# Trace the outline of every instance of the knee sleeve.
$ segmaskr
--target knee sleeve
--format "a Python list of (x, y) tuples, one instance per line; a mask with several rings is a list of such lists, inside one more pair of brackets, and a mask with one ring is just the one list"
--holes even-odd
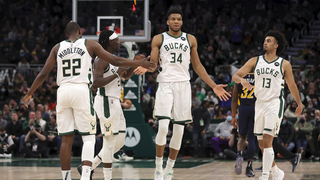
[(114, 153), (118, 152), (124, 145), (125, 143), (125, 137), (126, 133), (119, 133), (116, 138), (115, 148), (114, 149)]
[(93, 160), (94, 155), (95, 139), (95, 135), (83, 135), (82, 137), (83, 143), (82, 152), (82, 156), (81, 154), (82, 161), (88, 161), (92, 162)]
[(182, 139), (184, 131), (184, 125), (182, 125), (174, 124), (173, 127), (173, 135), (170, 142), (169, 147), (176, 150), (180, 150)]
[(171, 120), (165, 119), (161, 119), (163, 120), (159, 120), (158, 132), (156, 136), (156, 144), (160, 146), (165, 145), (166, 143), (166, 137), (168, 133), (168, 129), (170, 121)]
[(104, 136), (103, 139), (103, 151), (101, 151), (101, 156), (103, 164), (104, 163), (112, 163), (112, 159), (114, 152), (116, 141), (117, 136), (113, 135), (108, 135), (110, 136)]

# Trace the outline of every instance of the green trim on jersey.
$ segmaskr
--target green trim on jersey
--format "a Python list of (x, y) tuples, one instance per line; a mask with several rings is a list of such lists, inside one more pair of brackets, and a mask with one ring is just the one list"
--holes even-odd
[(280, 102), (280, 106), (278, 114), (278, 117), (281, 118), (283, 113), (283, 92), (284, 88), (281, 88), (280, 97), (279, 95)]
[(109, 118), (110, 116), (110, 111), (108, 99), (108, 96), (104, 96), (103, 98), (104, 110), (104, 114), (105, 118)]
[(257, 59), (255, 64), (254, 71), (255, 71), (257, 65), (259, 60), (259, 56), (257, 56)]
[(60, 47), (60, 42), (58, 45), (58, 52)]
[(91, 115), (94, 116), (94, 112), (95, 114), (94, 110), (92, 96), (91, 88), (90, 87), (88, 83), (89, 92), (90, 100), (90, 105)]
[(105, 87), (101, 87), (100, 89), (99, 87), (99, 92), (101, 96), (105, 96)]
[(162, 32), (161, 36), (162, 34), (162, 41), (159, 48), (160, 49), (164, 41), (164, 36)]
[(279, 56), (274, 60), (270, 62), (269, 62), (266, 60), (264, 55), (263, 54), (263, 59), (269, 64), (270, 64), (278, 60), (279, 58)]
[(171, 37), (176, 38), (176, 39), (181, 37), (183, 34), (183, 33), (182, 31), (180, 35), (176, 37), (171, 35), (166, 31), (167, 34)]
[(89, 72), (91, 72), (91, 73), (88, 73), (88, 78), (90, 86), (92, 84), (91, 77), (92, 73), (91, 69), (92, 68), (89, 68)]
[(87, 39), (85, 39), (84, 43), (85, 47), (87, 43)]
[(268, 131), (272, 131), (272, 129), (264, 128), (264, 130)]
[(79, 38), (76, 39), (76, 40), (72, 42), (73, 41), (68, 40), (70, 39), (64, 40), (67, 42), (72, 43), (76, 42)]
[(284, 59), (283, 58), (280, 64), (280, 70), (282, 74), (282, 76), (284, 76), (283, 69), (282, 67)]
[(260, 133), (254, 133), (255, 136), (262, 136), (264, 134)]
[(104, 73), (107, 73), (110, 69), (110, 64), (108, 64), (108, 66), (104, 71)]
[(191, 51), (191, 46), (190, 42), (188, 38), (188, 34), (186, 32), (186, 38), (188, 42), (190, 49)]
[(126, 130), (119, 130), (119, 133), (126, 133)]
[(58, 133), (60, 136), (72, 134), (74, 134), (75, 131), (69, 131), (71, 132), (62, 133)]

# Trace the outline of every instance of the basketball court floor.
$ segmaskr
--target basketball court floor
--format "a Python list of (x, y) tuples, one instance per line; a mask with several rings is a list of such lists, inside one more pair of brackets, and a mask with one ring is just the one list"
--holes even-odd
[[(187, 180), (231, 180), (235, 179), (240, 180), (251, 179), (259, 179), (261, 172), (255, 171), (256, 176), (253, 178), (246, 177), (244, 173), (246, 162), (244, 162), (243, 167), (244, 169), (242, 175), (236, 175), (234, 172), (234, 161), (220, 160), (216, 160), (208, 158), (205, 159), (181, 158), (177, 160), (174, 170), (174, 179)], [(61, 175), (59, 158), (36, 159), (11, 158), (13, 159), (0, 159), (0, 180), (61, 180)], [(128, 162), (113, 163), (113, 180), (153, 180), (154, 167), (155, 167), (153, 159), (138, 159)], [(320, 180), (320, 161), (313, 162), (308, 160), (302, 161), (293, 173), (291, 171), (292, 165), (287, 161), (277, 160), (277, 164), (285, 173), (285, 180)], [(79, 180), (80, 176), (75, 168), (80, 164), (80, 158), (77, 157), (72, 159), (72, 172), (71, 177), (75, 180)], [(103, 180), (102, 164), (95, 171), (93, 179), (98, 180)], [(261, 161), (256, 160), (253, 164), (253, 168), (261, 167)]]

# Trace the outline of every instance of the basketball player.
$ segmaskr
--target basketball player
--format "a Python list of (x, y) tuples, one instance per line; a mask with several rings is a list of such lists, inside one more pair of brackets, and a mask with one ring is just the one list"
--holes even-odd
[[(254, 89), (250, 90), (247, 89), (240, 84), (235, 84), (233, 91), (232, 102), (231, 111), (232, 109), (232, 123), (235, 128), (238, 128), (239, 138), (237, 145), (238, 150), (235, 167), (235, 173), (239, 175), (242, 173), (242, 166), (243, 158), (242, 153), (245, 149), (246, 145), (246, 141), (248, 141), (248, 145), (247, 154), (248, 163), (246, 169), (246, 176), (250, 177), (254, 177), (255, 175), (252, 169), (252, 165), (253, 157), (255, 153), (255, 137), (253, 133), (254, 125), (254, 106), (256, 99), (254, 95)], [(252, 85), (254, 85), (254, 74), (249, 72), (244, 78)], [(238, 102), (239, 100), (239, 117), (237, 121), (236, 114)]]
[(94, 152), (96, 125), (96, 120), (92, 102), (92, 97), (90, 88), (91, 72), (92, 67), (91, 63), (92, 55), (95, 54), (105, 61), (113, 64), (117, 66), (131, 66), (133, 67), (142, 65), (147, 68), (153, 67), (156, 65), (147, 61), (134, 61), (123, 58), (116, 57), (107, 52), (96, 42), (89, 40), (81, 39), (81, 35), (80, 26), (75, 22), (69, 22), (66, 27), (66, 34), (68, 40), (63, 41), (53, 47), (47, 60), (43, 68), (36, 78), (27, 94), (24, 98), (23, 101), (26, 106), (30, 100), (34, 91), (40, 86), (47, 77), (52, 68), (57, 64), (57, 84), (60, 86), (57, 93), (57, 114), (58, 132), (62, 137), (62, 141), (60, 153), (60, 158), (63, 180), (71, 180), (70, 170), (71, 162), (71, 151), (74, 132), (77, 131), (82, 135), (83, 142), (82, 159), (83, 172), (80, 180), (89, 180)]
[(284, 79), (285, 79), (294, 98), (297, 102), (298, 106), (295, 112), (296, 116), (300, 115), (302, 111), (302, 105), (297, 87), (294, 81), (291, 64), (279, 56), (285, 49), (287, 43), (283, 34), (278, 31), (271, 30), (266, 33), (263, 47), (265, 54), (257, 57), (251, 58), (238, 72), (234, 74), (232, 79), (236, 83), (240, 83), (246, 88), (251, 91), (253, 87), (246, 79), (242, 78), (254, 69), (254, 74), (255, 82), (254, 86), (255, 90), (255, 95), (257, 99), (255, 105), (255, 118), (254, 133), (257, 137), (261, 151), (263, 152), (263, 171), (262, 176), (258, 179), (263, 180), (268, 179), (270, 170), (274, 179), (279, 180), (284, 179), (284, 172), (275, 165), (274, 158), (274, 152), (272, 146), (273, 138), (278, 134), (283, 114), (283, 109), (284, 101), (283, 97)]
[[(135, 68), (131, 68), (127, 69), (122, 67), (117, 67), (105, 61), (101, 60), (97, 57), (94, 62), (93, 81), (92, 88), (98, 88), (94, 103), (94, 108), (100, 120), (101, 130), (103, 137), (103, 147), (97, 156), (93, 159), (92, 171), (103, 161), (103, 166), (104, 180), (108, 180), (112, 179), (112, 164), (113, 154), (120, 150), (123, 145), (124, 145), (125, 141), (126, 124), (120, 101), (121, 97), (121, 81), (120, 77), (127, 79), (131, 77)], [(108, 52), (112, 54), (118, 52), (120, 48), (120, 44), (118, 36), (114, 31), (108, 30), (103, 30), (99, 36), (99, 44)]]
[[(167, 24), (169, 28), (169, 31), (155, 36), (152, 41), (151, 61), (157, 64), (160, 56), (160, 63), (159, 74), (157, 77), (157, 81), (159, 84), (156, 94), (156, 98), (154, 110), (154, 115), (159, 121), (159, 126), (156, 138), (156, 167), (154, 177), (155, 180), (172, 180), (173, 167), (181, 145), (181, 142), (184, 130), (184, 124), (192, 122), (191, 109), (191, 95), (190, 76), (188, 71), (190, 62), (190, 59), (196, 73), (211, 87), (221, 100), (227, 100), (229, 95), (223, 88), (228, 85), (217, 85), (213, 82), (200, 62), (197, 51), (197, 42), (194, 36), (181, 31), (183, 12), (179, 9), (170, 9), (167, 14)], [(162, 169), (164, 151), (166, 143), (166, 137), (168, 132), (168, 128), (170, 120), (174, 123), (173, 128), (173, 135), (169, 144), (170, 151), (165, 170)], [(136, 74), (143, 74), (148, 70), (139, 66), (135, 71)], [(152, 72), (157, 69), (153, 67), (150, 71)]]

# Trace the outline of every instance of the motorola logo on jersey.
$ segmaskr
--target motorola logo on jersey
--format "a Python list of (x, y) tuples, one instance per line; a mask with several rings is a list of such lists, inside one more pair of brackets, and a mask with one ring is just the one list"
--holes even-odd
[(274, 64), (275, 66), (279, 66), (279, 62), (275, 62)]
[(181, 37), (181, 40), (185, 41), (187, 39), (185, 37)]
[(127, 127), (126, 130), (125, 142), (125, 146), (129, 147), (133, 147), (137, 145), (139, 143), (141, 138), (140, 133), (136, 128), (132, 127)]

